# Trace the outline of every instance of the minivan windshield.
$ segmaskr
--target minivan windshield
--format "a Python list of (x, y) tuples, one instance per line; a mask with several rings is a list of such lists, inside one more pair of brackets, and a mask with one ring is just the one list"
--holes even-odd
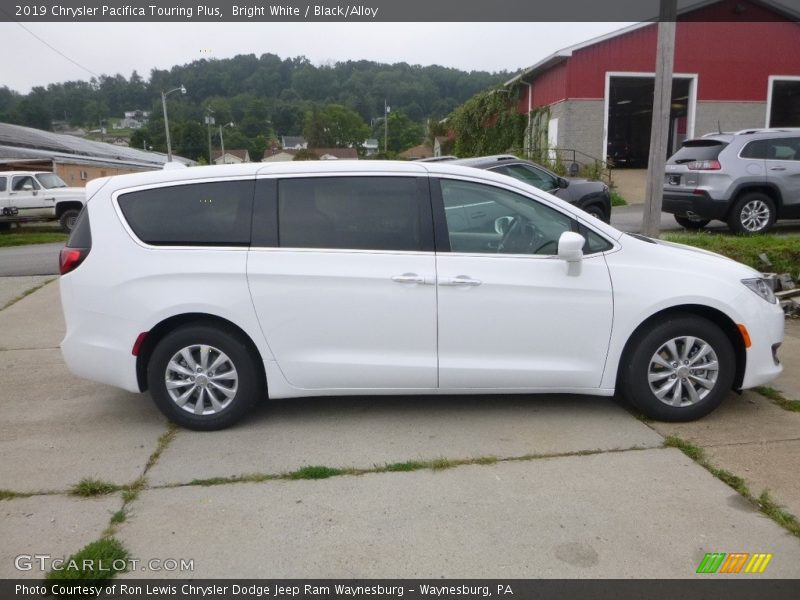
[(36, 175), (36, 178), (43, 187), (47, 189), (59, 188), (63, 187), (67, 187), (67, 184), (57, 175), (53, 173), (42, 173)]

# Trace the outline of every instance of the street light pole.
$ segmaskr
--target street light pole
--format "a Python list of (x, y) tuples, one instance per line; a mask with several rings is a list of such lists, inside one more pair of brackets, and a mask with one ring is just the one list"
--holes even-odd
[(168, 115), (166, 103), (166, 97), (173, 92), (179, 91), (183, 94), (186, 94), (186, 88), (182, 85), (166, 92), (162, 91), (161, 94), (162, 104), (165, 126), (166, 138), (168, 154), (168, 162), (172, 162), (172, 154), (170, 133), (168, 119)]

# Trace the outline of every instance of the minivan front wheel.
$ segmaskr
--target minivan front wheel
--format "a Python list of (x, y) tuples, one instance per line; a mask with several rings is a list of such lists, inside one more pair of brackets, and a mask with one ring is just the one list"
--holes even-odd
[(758, 192), (752, 192), (744, 195), (737, 201), (730, 213), (728, 220), (729, 227), (733, 232), (743, 234), (754, 234), (766, 232), (772, 227), (776, 219), (776, 209), (773, 200), (765, 194)]
[(647, 416), (662, 421), (690, 421), (708, 414), (720, 404), (732, 386), (735, 369), (735, 357), (732, 345), (725, 333), (714, 323), (693, 315), (674, 315), (640, 334), (626, 354), (628, 363), (622, 365), (621, 376), (622, 392), (626, 399)]
[(228, 427), (242, 418), (258, 398), (263, 389), (260, 373), (248, 348), (239, 337), (223, 329), (207, 324), (188, 324), (166, 335), (155, 347), (148, 365), (148, 384), (157, 406), (170, 420), (189, 429), (214, 430)]

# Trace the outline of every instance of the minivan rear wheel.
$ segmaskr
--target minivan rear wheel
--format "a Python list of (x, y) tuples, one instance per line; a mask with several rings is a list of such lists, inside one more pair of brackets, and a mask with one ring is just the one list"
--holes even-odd
[(186, 428), (198, 430), (220, 430), (239, 421), (262, 394), (263, 382), (254, 358), (245, 343), (233, 333), (209, 324), (196, 323), (183, 326), (169, 333), (155, 346), (148, 365), (148, 384), (156, 405), (170, 420)]
[(736, 202), (728, 218), (728, 226), (733, 232), (741, 234), (754, 234), (766, 232), (774, 225), (777, 216), (774, 201), (764, 193), (758, 192), (752, 192), (744, 195)]
[(693, 315), (677, 314), (639, 334), (626, 353), (627, 364), (621, 366), (621, 390), (626, 400), (647, 416), (662, 421), (688, 421), (700, 418), (714, 410), (722, 401), (732, 386), (735, 372), (735, 357), (732, 345), (725, 333), (714, 323)]

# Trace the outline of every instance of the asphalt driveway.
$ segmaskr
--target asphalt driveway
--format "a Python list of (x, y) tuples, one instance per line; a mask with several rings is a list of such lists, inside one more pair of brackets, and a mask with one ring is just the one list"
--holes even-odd
[[(706, 552), (771, 552), (774, 557), (763, 577), (800, 577), (800, 540), (757, 511), (756, 507), (675, 448), (664, 447), (664, 435), (680, 435), (712, 444), (722, 454), (747, 443), (796, 452), (800, 414), (785, 412), (757, 394), (731, 395), (723, 410), (685, 429), (668, 430), (640, 421), (611, 399), (574, 396), (336, 398), (265, 402), (238, 427), (221, 432), (201, 433), (171, 429), (146, 395), (136, 395), (75, 378), (65, 368), (57, 347), (64, 332), (57, 283), (50, 283), (0, 312), (0, 365), (4, 381), (0, 438), (0, 522), (0, 577), (41, 577), (40, 571), (16, 571), (13, 560), (20, 554), (69, 555), (102, 536), (112, 516), (124, 506), (125, 520), (115, 525), (115, 535), (133, 557), (193, 559), (193, 573), (139, 571), (122, 577), (491, 577), (502, 578), (557, 577), (692, 577)], [(123, 487), (142, 477), (139, 496), (125, 500), (119, 491), (93, 498), (72, 497), (67, 490), (86, 477)], [(742, 435), (742, 416), (752, 418), (753, 410), (783, 423), (767, 437), (751, 423), (748, 435)], [(797, 469), (782, 488), (791, 492)], [(14, 281), (0, 280), (0, 289)]]

